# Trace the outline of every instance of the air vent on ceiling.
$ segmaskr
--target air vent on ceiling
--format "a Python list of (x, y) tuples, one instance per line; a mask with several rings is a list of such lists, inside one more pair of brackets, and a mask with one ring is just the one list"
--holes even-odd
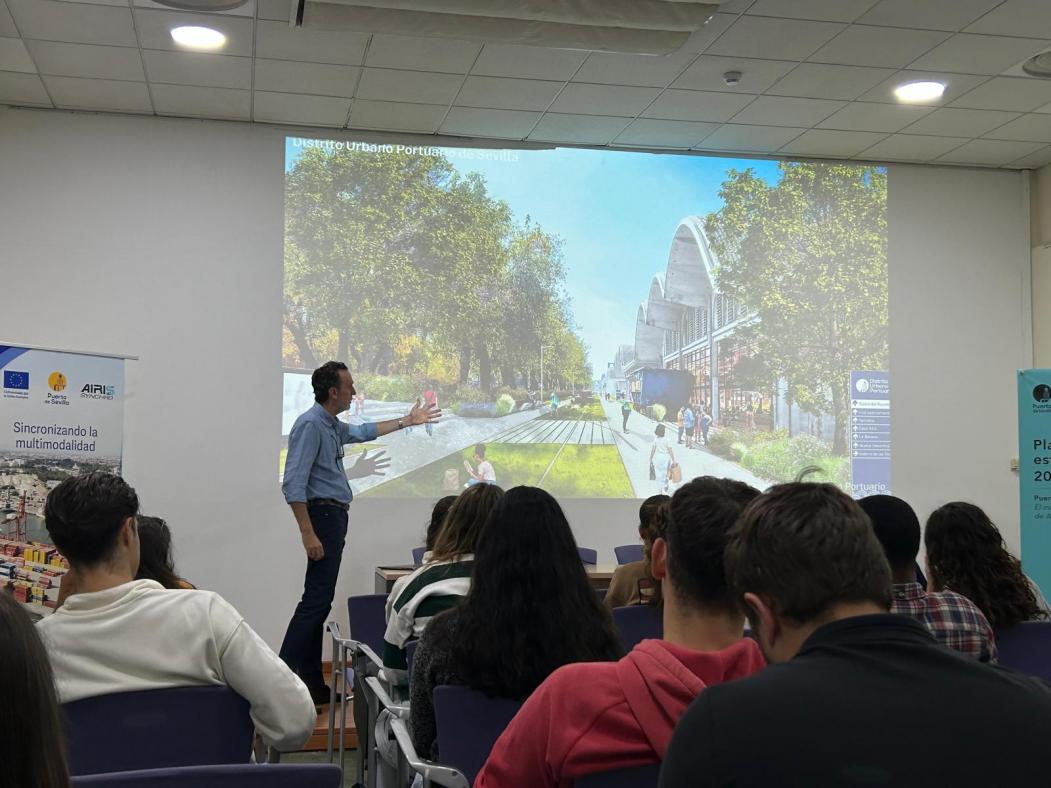
[(1051, 50), (1034, 56), (1022, 64), (1022, 68), (1025, 73), (1031, 76), (1051, 79)]
[(244, 5), (248, 0), (153, 0), (157, 3), (164, 6), (187, 11), (210, 12), (219, 12), (232, 10)]
[(661, 55), (674, 51), (683, 45), (692, 33), (703, 27), (718, 6), (718, 2), (698, 2), (694, 0), (300, 0), (298, 18), (303, 28), (431, 37), (557, 48)]

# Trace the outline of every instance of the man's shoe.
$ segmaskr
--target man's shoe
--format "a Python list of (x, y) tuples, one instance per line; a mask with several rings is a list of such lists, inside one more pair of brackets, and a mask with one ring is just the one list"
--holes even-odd
[(341, 699), (341, 693), (337, 692), (333, 694), (329, 687), (323, 685), (319, 687), (309, 689), (312, 701), (319, 706), (329, 704), (330, 702), (339, 703)]

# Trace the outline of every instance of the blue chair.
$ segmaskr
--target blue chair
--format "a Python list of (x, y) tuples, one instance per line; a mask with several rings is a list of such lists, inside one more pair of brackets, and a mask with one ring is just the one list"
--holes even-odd
[(338, 767), (330, 764), (291, 764), (287, 765), (219, 765), (128, 771), (76, 777), (72, 781), (73, 788), (339, 788), (343, 779)]
[(427, 550), (426, 546), (421, 546), (412, 549), (412, 554), (413, 562), (414, 566), (420, 566), (422, 563), (423, 556)]
[(644, 554), (642, 545), (638, 544), (632, 544), (628, 545), (622, 545), (614, 547), (615, 556), (618, 564), (621, 565), (643, 560)]
[(197, 686), (107, 694), (63, 704), (70, 771), (73, 776), (133, 770), (220, 764), (248, 764), (252, 751), (254, 725), (249, 715), (249, 702), (226, 686)]
[(640, 766), (595, 773), (579, 777), (574, 782), (576, 788), (657, 788), (658, 782), (660, 763), (656, 763)]
[(485, 762), (495, 742), (522, 705), (520, 701), (487, 697), (481, 692), (462, 686), (443, 685), (434, 689), (434, 706), (440, 763), (460, 771), (466, 778), (468, 785), (472, 785)]
[(1051, 681), (1051, 622), (1042, 621), (1022, 622), (1010, 628), (997, 630), (995, 634), (999, 664), (1029, 675)]
[(630, 651), (636, 645), (644, 639), (658, 639), (663, 637), (663, 628), (662, 611), (660, 607), (655, 605), (636, 605), (616, 608), (612, 610), (613, 621), (620, 635), (623, 644), (626, 651)]
[(385, 609), (387, 594), (368, 594), (348, 597), (347, 603), (348, 609), (348, 620), (350, 631), (350, 637), (354, 640), (369, 646), (375, 654), (382, 655), (384, 644), (384, 636), (386, 628), (386, 618)]
[(595, 565), (597, 564), (597, 552), (595, 549), (578, 547), (578, 552), (580, 556), (581, 560), (584, 564)]

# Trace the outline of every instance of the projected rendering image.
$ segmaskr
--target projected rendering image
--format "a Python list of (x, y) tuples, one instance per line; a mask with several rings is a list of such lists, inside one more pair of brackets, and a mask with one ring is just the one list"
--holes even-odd
[[(295, 417), (313, 404), (310, 371), (331, 358), (348, 364), (359, 394), (342, 419), (355, 422), (399, 418), (416, 400), (435, 401), (446, 414), (438, 424), (390, 433), (372, 444), (347, 447), (345, 465), (355, 495), (433, 498), (491, 480), (502, 486), (537, 485), (560, 497), (644, 498), (701, 474), (735, 477), (763, 488), (810, 470), (809, 480), (829, 480), (856, 495), (890, 491), (886, 173), (880, 167), (566, 149), (515, 151), (385, 145), (292, 138), (286, 140), (286, 206), (282, 364), (284, 369), (283, 448)], [(355, 460), (383, 449), (392, 461), (386, 476), (364, 476)]]

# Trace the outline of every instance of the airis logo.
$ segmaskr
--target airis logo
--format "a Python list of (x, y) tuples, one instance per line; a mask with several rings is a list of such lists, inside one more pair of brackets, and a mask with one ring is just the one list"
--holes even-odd
[(48, 385), (51, 390), (57, 393), (64, 391), (68, 385), (68, 381), (65, 375), (58, 371), (53, 371), (48, 378)]
[(115, 397), (115, 386), (94, 383), (84, 384), (80, 392), (80, 397), (84, 399), (107, 400), (113, 400)]

